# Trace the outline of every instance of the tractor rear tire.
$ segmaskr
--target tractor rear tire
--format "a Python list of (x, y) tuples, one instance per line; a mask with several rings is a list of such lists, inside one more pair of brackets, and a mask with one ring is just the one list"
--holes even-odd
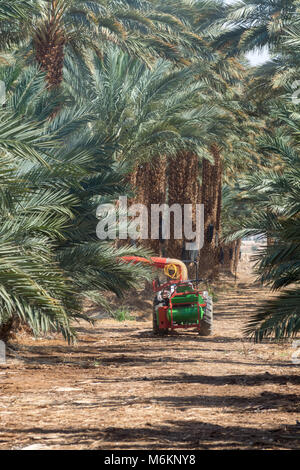
[(153, 303), (153, 333), (158, 336), (163, 336), (168, 334), (168, 329), (163, 329), (159, 328), (157, 320), (157, 312), (155, 303)]
[(200, 325), (199, 335), (202, 336), (210, 336), (213, 332), (213, 304), (212, 297), (208, 297), (206, 300), (207, 305), (204, 309), (204, 313)]

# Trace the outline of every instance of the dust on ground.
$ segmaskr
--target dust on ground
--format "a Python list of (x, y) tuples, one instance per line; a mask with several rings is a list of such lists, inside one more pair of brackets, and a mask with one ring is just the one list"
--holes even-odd
[(300, 441), (299, 365), (292, 363), (293, 348), (291, 343), (274, 344), (269, 342), (254, 344), (243, 338), (242, 331), (249, 316), (269, 293), (248, 277), (241, 275), (235, 284), (234, 279), (225, 282), (216, 289), (218, 300), (215, 304), (214, 336), (200, 338), (197, 333), (189, 330), (172, 334), (163, 338), (153, 336), (151, 329), (151, 292), (145, 304), (139, 304), (140, 299), (135, 298), (130, 309), (137, 321), (120, 322), (102, 317), (93, 327), (83, 322), (78, 328), (78, 343), (72, 347), (56, 336), (35, 340), (24, 333), (20, 333), (9, 351), (8, 362), (0, 367), (0, 449), (154, 449), (217, 450), (230, 449), (298, 449)]

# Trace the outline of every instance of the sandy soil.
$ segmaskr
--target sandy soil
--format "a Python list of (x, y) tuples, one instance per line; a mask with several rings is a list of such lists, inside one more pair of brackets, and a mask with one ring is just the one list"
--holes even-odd
[(222, 286), (215, 304), (215, 331), (212, 337), (202, 338), (192, 331), (173, 334), (165, 338), (154, 337), (151, 332), (150, 305), (135, 312), (138, 321), (119, 322), (106, 319), (101, 320), (93, 327), (83, 324), (78, 327), (79, 340), (77, 345), (70, 347), (58, 338), (35, 340), (26, 334), (19, 334), (6, 364), (0, 366), (0, 449), (186, 449), (297, 449), (300, 445), (300, 430), (299, 365), (292, 364), (291, 357), (294, 351), (291, 344), (254, 344), (242, 339), (242, 330), (248, 317), (267, 293), (249, 279), (245, 282), (241, 278), (235, 287), (232, 282)]

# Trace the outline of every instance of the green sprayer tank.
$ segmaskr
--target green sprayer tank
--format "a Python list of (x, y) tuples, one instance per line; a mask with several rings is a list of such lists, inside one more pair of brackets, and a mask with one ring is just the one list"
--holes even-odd
[[(170, 300), (170, 304), (172, 304), (173, 322), (179, 324), (195, 324), (199, 322), (198, 310), (197, 303), (202, 304), (204, 303), (202, 296), (198, 294), (186, 292), (184, 295), (176, 295)], [(167, 316), (169, 321), (171, 321), (171, 306), (167, 312)], [(200, 319), (204, 318), (203, 317), (203, 308), (199, 306)]]

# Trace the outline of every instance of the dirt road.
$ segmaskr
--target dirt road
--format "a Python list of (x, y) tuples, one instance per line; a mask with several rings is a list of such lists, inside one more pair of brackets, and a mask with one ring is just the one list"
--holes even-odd
[(300, 447), (300, 430), (299, 365), (292, 364), (291, 357), (294, 350), (291, 345), (253, 344), (242, 340), (242, 329), (248, 316), (257, 306), (251, 299), (261, 300), (266, 293), (259, 288), (248, 285), (240, 285), (223, 292), (215, 306), (215, 331), (212, 337), (202, 338), (193, 332), (181, 332), (165, 338), (157, 338), (152, 335), (150, 321), (131, 321), (120, 323), (110, 320), (100, 321), (95, 328), (84, 325), (79, 328), (79, 343), (71, 348), (60, 339), (34, 340), (26, 335), (18, 337), (17, 350), (18, 357), (10, 354), (7, 364), (0, 366), (0, 449), (19, 449), (27, 447), (37, 449), (264, 449), (295, 449)]

